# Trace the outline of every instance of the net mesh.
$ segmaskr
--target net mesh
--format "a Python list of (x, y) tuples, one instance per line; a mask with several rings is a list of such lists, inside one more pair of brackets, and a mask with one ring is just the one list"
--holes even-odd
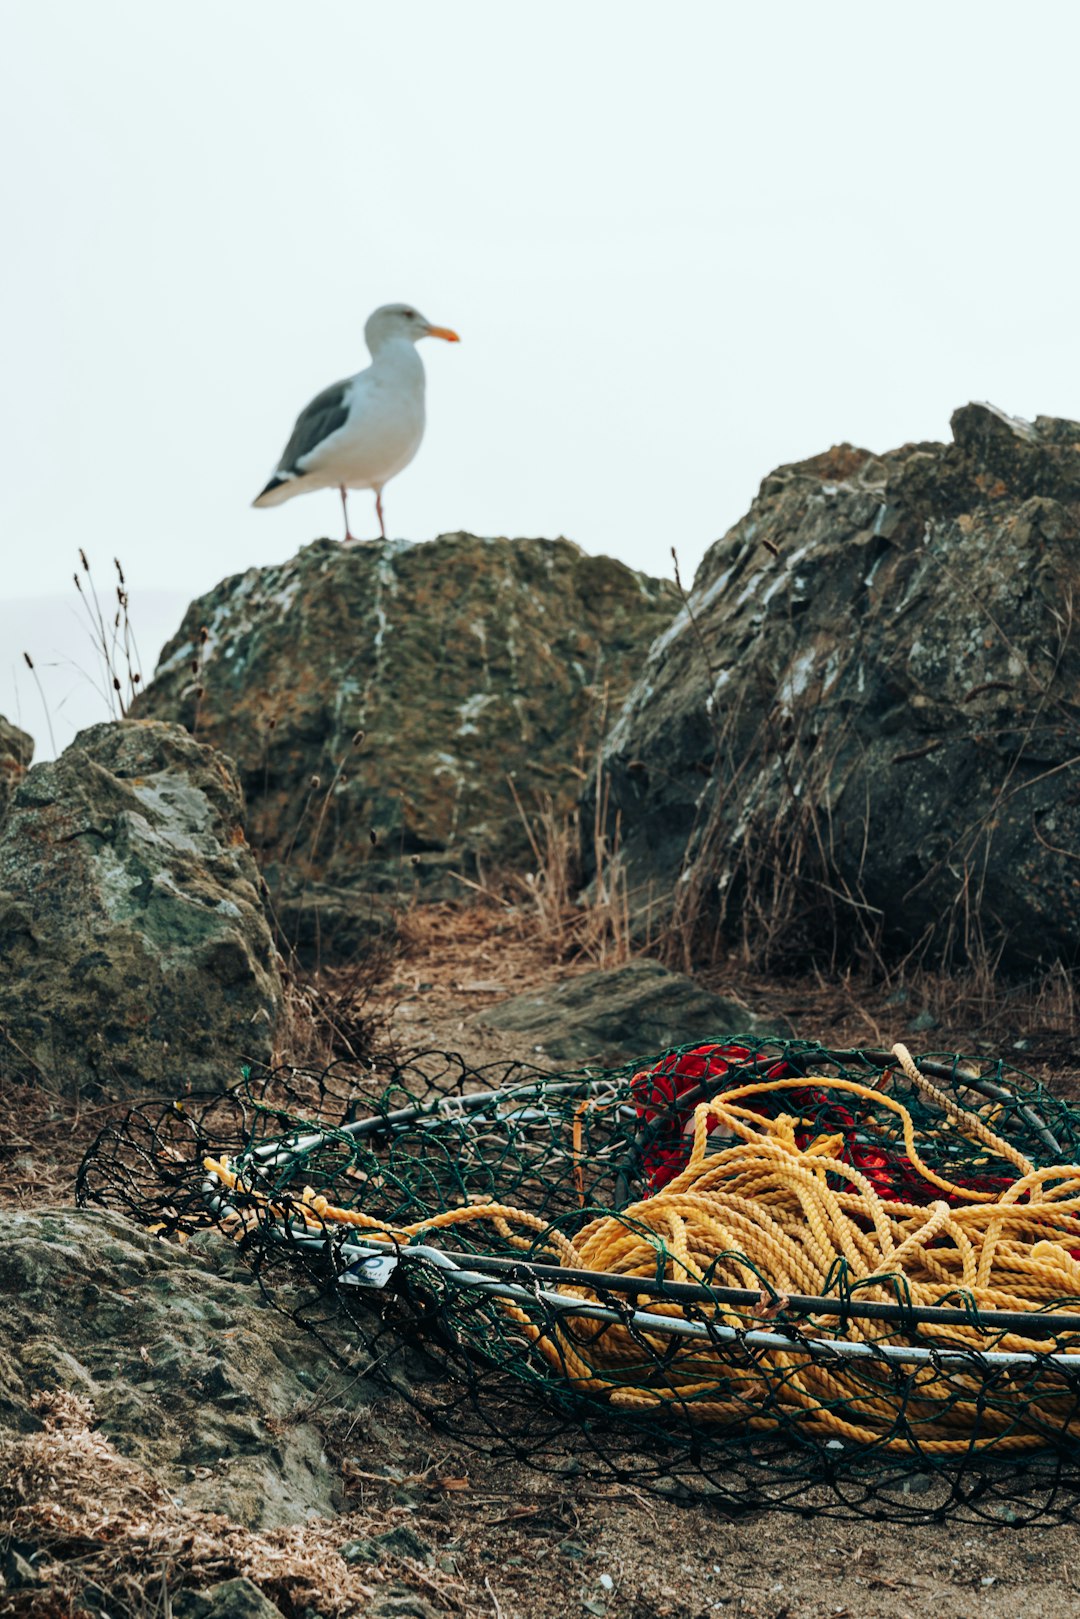
[[(830, 1051), (811, 1042), (738, 1040), (681, 1048), (617, 1070), (554, 1075), (521, 1063), (472, 1068), (453, 1054), (426, 1052), (381, 1072), (252, 1070), (229, 1092), (134, 1108), (103, 1131), (80, 1168), (78, 1201), (124, 1211), (167, 1240), (215, 1227), (239, 1246), (272, 1302), (340, 1352), (343, 1327), (368, 1364), (459, 1440), (555, 1473), (602, 1472), (673, 1497), (710, 1499), (729, 1512), (766, 1507), (914, 1521), (947, 1514), (1016, 1524), (1072, 1518), (1080, 1495), (1080, 1169), (1080, 1112), (1010, 1066), (933, 1053), (903, 1067), (889, 1052)], [(422, 1353), (422, 1375), (403, 1376), (392, 1346), (403, 1341)]]

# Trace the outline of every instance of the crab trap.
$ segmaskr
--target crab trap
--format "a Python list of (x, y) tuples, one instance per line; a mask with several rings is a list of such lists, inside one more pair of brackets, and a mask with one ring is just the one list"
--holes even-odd
[(1010, 1523), (1070, 1519), (1080, 1494), (1080, 1112), (1005, 1063), (867, 1050), (833, 1051), (809, 1042), (733, 1040), (678, 1049), (614, 1071), (554, 1075), (517, 1063), (471, 1070), (459, 1057), (425, 1052), (385, 1073), (253, 1071), (231, 1092), (134, 1110), (102, 1132), (80, 1169), (78, 1201), (113, 1207), (180, 1242), (211, 1225), (238, 1244), (273, 1303), (336, 1347), (345, 1326), (372, 1366), (458, 1440), (561, 1474), (598, 1473), (681, 1498), (710, 1498), (726, 1511), (770, 1508), (915, 1520), (947, 1514)]

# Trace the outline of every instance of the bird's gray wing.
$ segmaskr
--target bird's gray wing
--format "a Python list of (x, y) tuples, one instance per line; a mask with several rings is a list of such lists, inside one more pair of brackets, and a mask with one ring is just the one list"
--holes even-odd
[(330, 386), (318, 394), (299, 415), (278, 464), (277, 473), (299, 474), (302, 470), (298, 464), (343, 425), (348, 417), (348, 392), (350, 384), (348, 380)]

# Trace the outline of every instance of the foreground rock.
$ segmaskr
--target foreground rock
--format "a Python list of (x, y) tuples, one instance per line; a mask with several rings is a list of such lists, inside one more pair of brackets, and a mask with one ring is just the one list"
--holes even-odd
[(15, 790), (31, 763), (34, 747), (33, 738), (0, 715), (0, 821), (2, 821)]
[(261, 1590), (245, 1577), (240, 1577), (221, 1582), (203, 1591), (182, 1592), (173, 1609), (176, 1619), (281, 1619), (281, 1610), (267, 1598)]
[(561, 540), (486, 540), (458, 533), (424, 544), (314, 542), (286, 564), (232, 577), (192, 605), (135, 711), (181, 723), (236, 759), (248, 802), (250, 835), (276, 894), (313, 881), (333, 888), (338, 919), (345, 889), (382, 893), (392, 900), (420, 877), (459, 896), (462, 889), (444, 874), (519, 859), (528, 845), (507, 777), (531, 811), (538, 795), (552, 794), (558, 808), (571, 806), (610, 713), (630, 689), (653, 637), (669, 623), (677, 603), (673, 587)]
[[(98, 1428), (120, 1454), (139, 1463), (184, 1506), (217, 1512), (251, 1528), (270, 1528), (333, 1512), (340, 1504), (339, 1491), (318, 1431), (302, 1412), (332, 1370), (315, 1339), (265, 1303), (243, 1264), (230, 1263), (227, 1276), (216, 1277), (198, 1257), (159, 1241), (111, 1213), (48, 1209), (30, 1214), (8, 1213), (0, 1253), (0, 1289), (6, 1301), (0, 1320), (0, 1426), (28, 1433), (42, 1427), (34, 1397), (64, 1391), (92, 1404)], [(365, 1384), (349, 1391), (352, 1402), (365, 1400)], [(227, 1248), (226, 1238), (199, 1238)]]
[(708, 1040), (720, 1041), (735, 1033), (761, 1038), (791, 1033), (784, 1018), (768, 1021), (757, 1018), (738, 1003), (705, 990), (690, 977), (669, 970), (656, 961), (640, 959), (617, 968), (587, 972), (543, 990), (520, 995), (475, 1015), (471, 1022), (522, 1036), (522, 1056), (536, 1056), (562, 1068), (583, 1065), (616, 1067), (639, 1058), (647, 1058), (671, 1046)]
[(606, 744), (612, 815), (620, 814), (626, 856), (639, 891), (673, 895), (670, 910), (681, 928), (742, 934), (759, 958), (778, 960), (811, 947), (883, 944), (894, 951), (924, 946), (939, 956), (991, 956), (1001, 947), (1014, 962), (1076, 957), (1080, 946), (1080, 775), (1080, 646), (1073, 618), (1080, 595), (1080, 423), (1039, 418), (1032, 426), (972, 404), (953, 416), (954, 444), (914, 444), (880, 457), (847, 445), (769, 476), (747, 516), (707, 552), (688, 607), (658, 641)]
[(276, 957), (260, 895), (260, 879), (242, 830), (242, 796), (231, 763), (177, 727), (125, 721), (84, 730), (58, 760), (31, 768), (17, 789), (0, 833), (0, 1059), (6, 1070), (74, 1092), (84, 1085), (126, 1088), (225, 1084), (237, 1078), (243, 1061), (270, 1059), (281, 994)]

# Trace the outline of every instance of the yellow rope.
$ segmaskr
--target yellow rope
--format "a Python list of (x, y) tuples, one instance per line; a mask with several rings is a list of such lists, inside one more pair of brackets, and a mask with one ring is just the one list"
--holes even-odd
[[(693, 1142), (688, 1164), (662, 1190), (615, 1215), (595, 1218), (571, 1240), (533, 1213), (497, 1202), (464, 1206), (397, 1227), (305, 1191), (298, 1212), (310, 1226), (348, 1225), (401, 1244), (454, 1225), (487, 1222), (510, 1244), (571, 1268), (643, 1278), (701, 1282), (723, 1288), (769, 1287), (774, 1295), (835, 1293), (838, 1260), (862, 1302), (896, 1302), (898, 1291), (916, 1308), (954, 1302), (961, 1289), (979, 1310), (1029, 1311), (1080, 1295), (1080, 1266), (1068, 1250), (1080, 1247), (1080, 1165), (1039, 1169), (919, 1073), (903, 1047), (895, 1053), (907, 1077), (934, 1100), (958, 1129), (1016, 1168), (1019, 1176), (1001, 1194), (956, 1185), (922, 1163), (911, 1115), (900, 1101), (856, 1082), (820, 1077), (760, 1081), (729, 1090), (693, 1110)], [(1001, 1374), (988, 1395), (979, 1369), (905, 1363), (901, 1396), (883, 1360), (825, 1360), (801, 1348), (755, 1349), (554, 1312), (542, 1328), (513, 1301), (498, 1300), (499, 1308), (571, 1387), (627, 1409), (676, 1408), (692, 1420), (757, 1431), (797, 1430), (818, 1439), (945, 1455), (989, 1448), (1018, 1452), (1044, 1444), (1048, 1429), (1080, 1436), (1076, 1402), (1053, 1369)], [(808, 1123), (787, 1113), (769, 1120), (744, 1103), (810, 1087), (846, 1094), (896, 1115), (909, 1161), (928, 1186), (950, 1195), (924, 1205), (884, 1199), (860, 1169), (842, 1161), (843, 1137), (821, 1135), (800, 1148), (795, 1131)], [(716, 1302), (690, 1307), (640, 1294), (629, 1301), (651, 1314), (768, 1331), (764, 1288), (758, 1314)], [(844, 1338), (865, 1342), (899, 1342), (895, 1324), (855, 1317), (843, 1325)], [(1008, 1331), (992, 1341), (995, 1351), (1045, 1351), (1046, 1339)], [(948, 1329), (950, 1348), (988, 1348), (986, 1333), (963, 1324)], [(231, 1188), (265, 1203), (224, 1161), (205, 1160), (206, 1168)], [(835, 1316), (802, 1323), (804, 1337), (837, 1336)], [(595, 1290), (578, 1284), (560, 1288), (565, 1297), (596, 1301)], [(718, 1127), (735, 1144), (710, 1154), (707, 1138)], [(932, 1327), (915, 1326), (916, 1337), (942, 1342)]]

